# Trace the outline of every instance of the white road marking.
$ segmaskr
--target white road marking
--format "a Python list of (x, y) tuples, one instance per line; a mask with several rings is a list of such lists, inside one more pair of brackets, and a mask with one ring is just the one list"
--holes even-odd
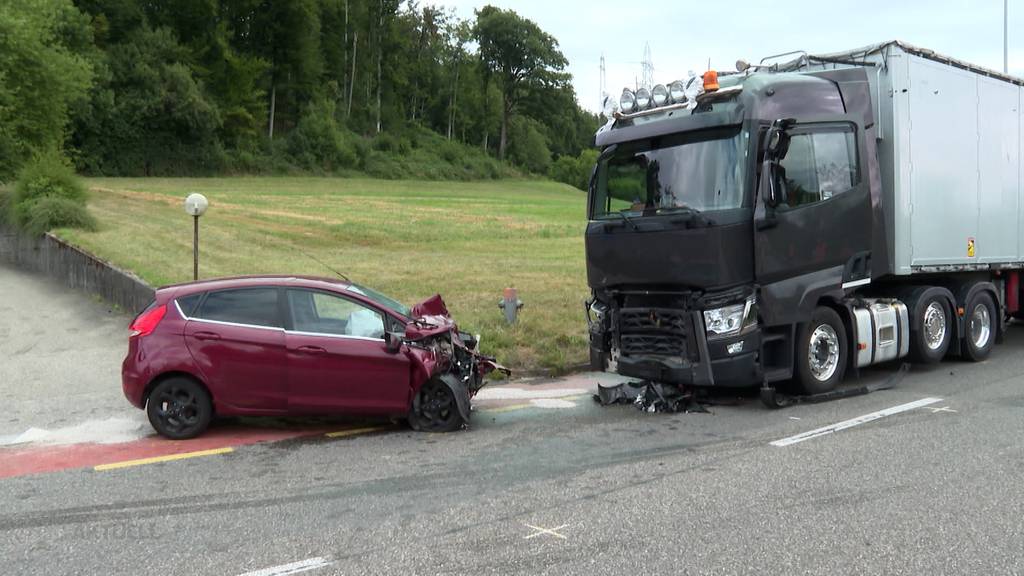
[(932, 412), (933, 413), (944, 412), (953, 413), (957, 413), (957, 411), (949, 408), (948, 406), (944, 407), (934, 408), (929, 408)]
[(239, 576), (282, 576), (300, 573), (330, 565), (332, 562), (322, 557), (317, 557), (291, 563), (244, 573)]
[(888, 416), (915, 409), (942, 401), (942, 399), (931, 397), (889, 408), (868, 414), (786, 438), (770, 442), (772, 446), (783, 447), (805, 441), (876, 420)]
[(538, 536), (549, 535), (561, 539), (568, 539), (565, 535), (561, 534), (557, 531), (568, 527), (568, 525), (563, 525), (550, 529), (543, 528), (528, 524), (523, 524), (526, 526), (534, 530), (536, 532), (526, 536), (523, 539), (530, 539)]

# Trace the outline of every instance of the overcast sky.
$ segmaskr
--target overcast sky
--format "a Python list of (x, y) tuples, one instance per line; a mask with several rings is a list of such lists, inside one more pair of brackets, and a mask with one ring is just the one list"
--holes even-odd
[[(427, 0), (431, 4), (452, 7), (461, 18), (472, 19), (474, 9), (489, 4), (512, 10), (534, 21), (559, 41), (581, 105), (596, 112), (599, 108), (599, 70), (602, 53), (606, 59), (607, 91), (616, 97), (624, 86), (633, 86), (640, 76), (645, 43), (650, 43), (655, 82), (666, 83), (686, 76), (687, 70), (704, 71), (710, 57), (713, 69), (731, 70), (739, 57), (755, 63), (765, 56), (796, 50), (818, 53), (841, 51), (894, 38), (997, 70), (1003, 67), (1003, 0), (862, 0), (831, 3), (826, 0), (714, 0), (706, 2), (573, 0)], [(1011, 0), (1009, 20), (1009, 69), (1012, 74), (1024, 76), (1024, 1)]]

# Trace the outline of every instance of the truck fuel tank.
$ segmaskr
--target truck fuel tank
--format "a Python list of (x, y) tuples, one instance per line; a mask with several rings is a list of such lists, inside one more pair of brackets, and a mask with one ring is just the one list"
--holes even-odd
[(904, 357), (909, 353), (909, 319), (907, 306), (898, 300), (866, 299), (857, 301), (852, 308), (855, 320), (854, 332), (856, 337), (856, 357), (857, 367), (863, 367)]

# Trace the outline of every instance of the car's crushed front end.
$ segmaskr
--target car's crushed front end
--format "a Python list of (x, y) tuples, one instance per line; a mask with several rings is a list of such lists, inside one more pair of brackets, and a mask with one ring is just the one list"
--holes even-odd
[(412, 414), (419, 411), (419, 402), (423, 401), (421, 389), (430, 382), (440, 382), (451, 391), (463, 423), (468, 423), (470, 416), (470, 401), (485, 384), (485, 376), (496, 371), (510, 376), (510, 370), (496, 362), (494, 358), (480, 354), (478, 337), (460, 332), (440, 296), (436, 295), (413, 307), (411, 312), (412, 320), (401, 337), (404, 352), (412, 363)]

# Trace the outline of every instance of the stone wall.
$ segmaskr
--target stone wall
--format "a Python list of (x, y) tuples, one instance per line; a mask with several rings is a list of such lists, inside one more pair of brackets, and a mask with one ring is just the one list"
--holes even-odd
[(0, 262), (12, 264), (20, 268), (48, 276), (70, 288), (96, 295), (132, 314), (139, 312), (153, 300), (154, 289), (133, 274), (119, 269), (104, 261), (49, 234), (39, 237), (29, 237), (12, 231), (5, 227), (0, 227)]

